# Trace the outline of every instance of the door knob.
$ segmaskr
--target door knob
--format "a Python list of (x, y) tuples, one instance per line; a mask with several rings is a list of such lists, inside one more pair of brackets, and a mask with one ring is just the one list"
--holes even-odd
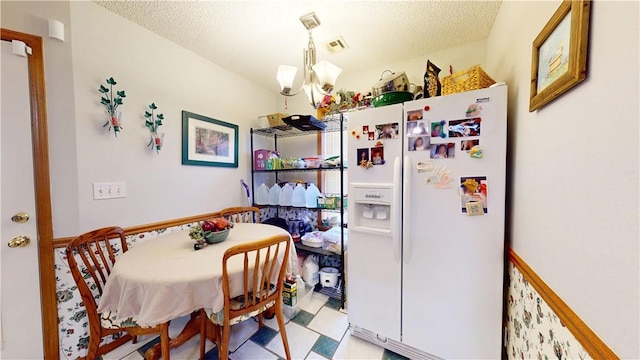
[(20, 212), (16, 214), (10, 219), (14, 222), (19, 223), (24, 223), (28, 221), (29, 220), (29, 216), (27, 213), (23, 212)]
[(14, 237), (11, 241), (9, 241), (8, 245), (10, 248), (21, 247), (25, 247), (29, 245), (31, 240), (28, 236), (16, 236), (18, 237)]

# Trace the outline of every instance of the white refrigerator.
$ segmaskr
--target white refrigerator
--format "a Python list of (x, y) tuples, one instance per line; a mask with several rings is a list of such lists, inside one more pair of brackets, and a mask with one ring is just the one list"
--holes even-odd
[(348, 155), (351, 160), (349, 170), (349, 247), (347, 273), (347, 310), (352, 334), (413, 359), (497, 359), (501, 357), (503, 277), (504, 253), (507, 119), (507, 85), (426, 99), (348, 113)]

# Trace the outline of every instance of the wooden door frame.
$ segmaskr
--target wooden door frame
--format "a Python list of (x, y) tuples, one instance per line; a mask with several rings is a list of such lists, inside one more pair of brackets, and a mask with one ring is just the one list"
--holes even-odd
[(44, 359), (59, 359), (58, 317), (54, 263), (53, 234), (50, 183), (49, 160), (48, 127), (47, 120), (45, 79), (42, 38), (38, 36), (22, 33), (2, 28), (0, 30), (1, 40), (6, 41), (18, 40), (23, 42), (32, 49), (32, 54), (28, 56), (29, 93), (32, 137), (33, 161), (35, 189), (38, 244), (38, 250), (40, 281), (40, 287)]

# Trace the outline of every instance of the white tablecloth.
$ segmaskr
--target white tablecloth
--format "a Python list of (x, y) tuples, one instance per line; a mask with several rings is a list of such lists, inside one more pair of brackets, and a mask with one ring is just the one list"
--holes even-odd
[[(185, 230), (169, 233), (135, 246), (117, 258), (116, 263), (108, 280), (98, 306), (98, 312), (117, 311), (118, 319), (135, 318), (140, 326), (153, 326), (188, 314), (201, 308), (212, 309), (215, 313), (223, 309), (222, 279), (222, 260), (224, 252), (230, 247), (241, 243), (253, 241), (279, 234), (290, 234), (277, 226), (262, 224), (245, 224), (239, 223), (231, 230), (226, 240), (220, 243), (209, 245), (199, 250), (194, 250), (194, 241), (188, 237), (189, 230)], [(296, 258), (295, 249), (292, 243), (289, 265)]]

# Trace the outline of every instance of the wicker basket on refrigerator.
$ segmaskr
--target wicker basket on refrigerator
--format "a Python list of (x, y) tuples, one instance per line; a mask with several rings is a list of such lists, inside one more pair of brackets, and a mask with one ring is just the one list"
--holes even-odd
[(442, 83), (442, 94), (445, 95), (486, 88), (495, 83), (495, 81), (488, 75), (484, 72), (480, 65), (474, 65), (468, 69), (457, 72), (443, 78)]

